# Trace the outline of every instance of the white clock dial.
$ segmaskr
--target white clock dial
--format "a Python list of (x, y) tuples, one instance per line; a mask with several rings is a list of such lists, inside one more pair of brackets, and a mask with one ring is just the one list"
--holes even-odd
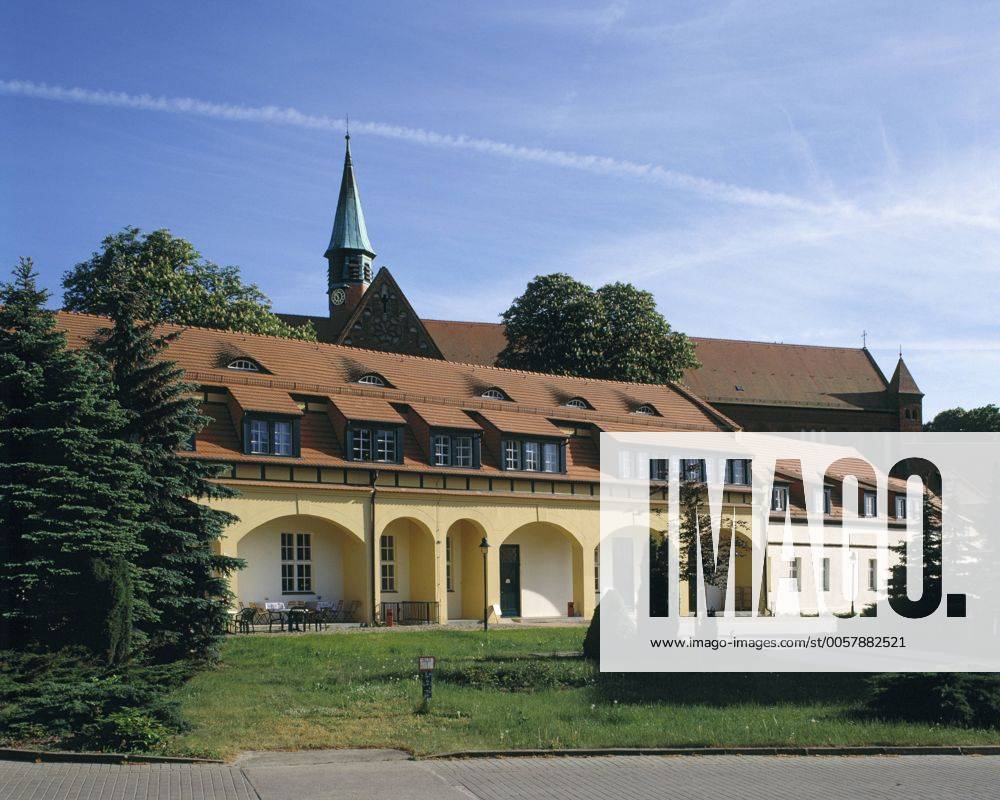
[(332, 291), (330, 297), (332, 304), (337, 305), (342, 305), (346, 300), (346, 295), (345, 291), (341, 288), (337, 288)]

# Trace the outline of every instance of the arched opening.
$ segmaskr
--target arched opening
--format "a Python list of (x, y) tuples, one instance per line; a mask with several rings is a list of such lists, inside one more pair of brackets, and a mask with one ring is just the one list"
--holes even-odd
[(436, 574), (435, 541), (432, 532), (422, 523), (415, 519), (406, 517), (393, 520), (384, 527), (378, 543), (380, 594), (381, 598), (380, 617), (384, 622), (390, 609), (395, 621), (402, 623), (437, 622), (440, 616), (436, 600)]
[(582, 613), (584, 606), (584, 593), (592, 590), (593, 584), (583, 574), (583, 548), (575, 536), (557, 525), (543, 522), (534, 522), (517, 529), (504, 539), (500, 546), (500, 603), (503, 616), (538, 617), (568, 616), (572, 602), (574, 615)]
[(448, 529), (446, 543), (446, 573), (448, 613), (449, 620), (481, 620), (485, 606), (484, 596), (483, 556), (479, 546), (485, 534), (484, 528), (477, 522), (467, 519), (455, 521)]
[(246, 561), (246, 567), (238, 574), (237, 599), (245, 605), (253, 603), (303, 601), (326, 601), (343, 604), (344, 609), (354, 607), (354, 619), (361, 619), (365, 601), (365, 550), (363, 541), (347, 529), (327, 520), (307, 515), (296, 515), (277, 518), (260, 525), (242, 537), (237, 544), (237, 556)]

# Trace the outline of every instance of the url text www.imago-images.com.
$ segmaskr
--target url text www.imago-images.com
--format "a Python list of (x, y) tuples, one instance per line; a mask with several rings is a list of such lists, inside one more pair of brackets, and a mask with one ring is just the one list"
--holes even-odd
[(1000, 594), (995, 581), (1000, 565), (997, 525), (1000, 519), (1000, 435), (916, 433), (604, 433), (601, 435), (601, 543), (598, 551), (602, 671), (1000, 671)]

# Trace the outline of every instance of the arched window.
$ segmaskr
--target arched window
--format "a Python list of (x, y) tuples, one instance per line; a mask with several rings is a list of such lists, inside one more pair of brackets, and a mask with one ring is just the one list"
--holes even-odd
[(580, 397), (576, 397), (567, 401), (564, 405), (568, 407), (580, 409), (591, 409), (592, 407), (586, 400)]
[(496, 387), (485, 390), (481, 395), (483, 398), (504, 401), (508, 401), (511, 399), (500, 389)]
[(228, 369), (243, 371), (258, 372), (262, 370), (256, 362), (246, 358), (238, 358), (230, 362), (227, 366)]
[(635, 409), (632, 413), (642, 415), (652, 416), (656, 416), (657, 414), (656, 410), (652, 406), (647, 404), (643, 404)]
[(386, 380), (376, 373), (369, 373), (358, 378), (357, 382), (361, 384), (365, 384), (382, 387), (386, 386)]

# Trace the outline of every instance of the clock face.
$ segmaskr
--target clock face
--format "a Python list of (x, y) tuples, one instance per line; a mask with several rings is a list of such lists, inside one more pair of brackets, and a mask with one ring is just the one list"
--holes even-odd
[(346, 294), (343, 288), (337, 288), (332, 291), (330, 295), (330, 299), (333, 304), (338, 306), (343, 304), (346, 300)]

